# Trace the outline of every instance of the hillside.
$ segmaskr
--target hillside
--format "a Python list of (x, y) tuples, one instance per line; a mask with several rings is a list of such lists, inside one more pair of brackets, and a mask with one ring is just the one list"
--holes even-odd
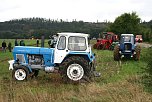
[(46, 38), (48, 38), (50, 34), (51, 35), (56, 34), (58, 32), (76, 32), (87, 33), (91, 34), (91, 37), (98, 37), (98, 34), (106, 30), (109, 24), (110, 23), (98, 23), (92, 22), (74, 21), (70, 22), (61, 20), (53, 20), (41, 18), (25, 18), (21, 19), (18, 19), (4, 22), (0, 22), (0, 38), (29, 38), (33, 36), (36, 38), (40, 38), (42, 36), (40, 35), (45, 35)]

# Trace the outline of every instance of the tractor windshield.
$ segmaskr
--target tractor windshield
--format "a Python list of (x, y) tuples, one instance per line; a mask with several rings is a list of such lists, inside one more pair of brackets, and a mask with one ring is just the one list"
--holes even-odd
[(121, 36), (121, 43), (128, 42), (133, 43), (134, 39), (133, 40), (133, 36)]

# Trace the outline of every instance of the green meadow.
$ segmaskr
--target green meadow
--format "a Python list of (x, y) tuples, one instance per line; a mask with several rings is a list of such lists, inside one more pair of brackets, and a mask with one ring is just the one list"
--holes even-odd
[[(105, 50), (99, 50), (93, 49), (93, 52), (96, 53), (97, 72), (98, 70), (101, 74), (101, 77), (97, 77), (93, 82), (87, 83), (80, 83), (79, 85), (67, 84), (63, 83), (62, 79), (59, 74), (55, 73), (48, 74), (42, 71), (39, 74), (37, 78), (31, 79), (27, 81), (21, 82), (16, 81), (12, 80), (11, 70), (7, 70), (9, 66), (8, 61), (9, 60), (13, 59), (12, 53), (8, 51), (4, 54), (1, 50), (0, 53), (0, 102), (151, 102), (152, 100), (152, 95), (146, 91), (144, 84), (142, 82), (142, 76), (144, 72), (144, 68), (147, 67), (146, 57), (148, 49), (144, 48), (143, 48), (141, 52), (141, 56), (139, 61), (135, 61), (132, 59), (124, 59), (124, 58), (120, 61), (114, 61), (113, 58), (113, 51)], [(36, 40), (30, 40), (24, 39), (25, 43), (25, 45), (34, 46), (36, 46), (33, 44), (36, 44)], [(4, 39), (7, 43), (11, 40), (13, 47), (15, 39)], [(48, 47), (47, 40), (46, 40), (45, 46)], [(93, 45), (96, 41), (90, 41)], [(2, 39), (1, 38), (0, 43), (4, 40)]]

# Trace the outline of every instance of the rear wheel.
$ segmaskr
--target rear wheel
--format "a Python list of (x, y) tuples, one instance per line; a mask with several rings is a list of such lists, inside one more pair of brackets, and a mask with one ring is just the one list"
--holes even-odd
[(103, 47), (101, 44), (97, 46), (97, 50), (101, 50)]
[(64, 82), (68, 83), (70, 82), (74, 83), (73, 82), (75, 83), (76, 81), (76, 83), (82, 80), (83, 79), (87, 81), (90, 75), (89, 64), (88, 66), (88, 61), (83, 58), (84, 57), (77, 56), (73, 56), (68, 58), (61, 64), (60, 68)]
[(140, 54), (141, 48), (138, 44), (135, 48), (135, 54), (133, 55), (134, 59), (134, 60), (138, 61), (140, 58)]
[(19, 66), (21, 65), (17, 66), (17, 67), (13, 69), (12, 73), (12, 77), (14, 80), (23, 81), (28, 79), (29, 72), (28, 69), (24, 66)]
[(103, 45), (102, 50), (105, 50), (107, 47), (107, 42), (104, 44)]
[(81, 79), (84, 75), (84, 71), (83, 67), (79, 64), (75, 63), (77, 64), (70, 64), (67, 69), (67, 73), (66, 73), (69, 79), (74, 80), (72, 81), (77, 81)]
[(114, 54), (114, 59), (115, 61), (119, 61), (121, 57), (120, 53), (119, 52), (119, 46), (117, 44), (114, 48), (114, 52), (113, 56)]

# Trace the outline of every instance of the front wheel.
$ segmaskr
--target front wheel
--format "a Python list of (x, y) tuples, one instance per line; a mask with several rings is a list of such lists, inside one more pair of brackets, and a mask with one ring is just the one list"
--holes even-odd
[(13, 69), (12, 74), (12, 78), (15, 80), (22, 81), (27, 80), (29, 73), (29, 72), (27, 68), (23, 66), (17, 66), (17, 67)]

